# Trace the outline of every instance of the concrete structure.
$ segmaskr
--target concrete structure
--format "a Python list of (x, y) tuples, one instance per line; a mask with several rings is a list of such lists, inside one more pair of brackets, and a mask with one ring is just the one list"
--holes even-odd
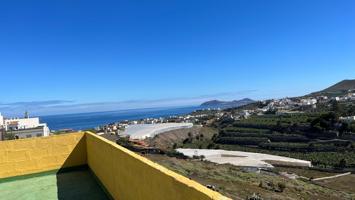
[(0, 128), (4, 127), (4, 118), (0, 112)]
[(355, 116), (349, 116), (345, 117), (341, 117), (339, 118), (340, 120), (345, 122), (350, 123), (355, 121)]
[(15, 139), (21, 139), (34, 137), (38, 137), (49, 136), (50, 132), (49, 128), (46, 126), (38, 126), (38, 127), (26, 129), (18, 129), (13, 130), (11, 129), (7, 131), (5, 131), (5, 133), (14, 135)]
[[(216, 192), (209, 189), (198, 183), (171, 171), (108, 140), (89, 132), (76, 133), (59, 135), (47, 137), (24, 139), (0, 142), (0, 188), (8, 187), (7, 182), (12, 180), (14, 185), (19, 180), (28, 180), (28, 178), (39, 177), (32, 174), (48, 172), (50, 174), (55, 170), (57, 177), (49, 176), (42, 176), (56, 182), (52, 184), (59, 184), (62, 178), (59, 172), (81, 166), (86, 166), (97, 179), (109, 196), (114, 199), (125, 200), (135, 200), (139, 199), (150, 200), (226, 200), (229, 199)], [(72, 193), (72, 198), (77, 197), (88, 199), (94, 199), (90, 196), (84, 197), (78, 195), (86, 192), (81, 189), (71, 190), (69, 186), (65, 186), (52, 191), (57, 195), (49, 199), (64, 199), (58, 195), (65, 193), (67, 189)], [(38, 190), (38, 185), (34, 184), (24, 184), (29, 189), (27, 194), (36, 197), (32, 199), (48, 199), (48, 191)], [(17, 199), (18, 191), (7, 192), (8, 199)], [(34, 181), (38, 179), (31, 179)]]
[(26, 118), (10, 118), (8, 119), (3, 117), (0, 112), (0, 128), (4, 129), (5, 133), (9, 133), (14, 135), (16, 139), (34, 137), (49, 136), (50, 132), (50, 131), (46, 124), (44, 123), (40, 123), (40, 121), (38, 117), (30, 118), (27, 113), (25, 117)]
[(277, 163), (278, 165), (291, 166), (311, 167), (312, 166), (310, 161), (306, 161), (287, 157), (277, 156), (266, 154), (245, 152), (239, 151), (214, 150), (207, 149), (177, 149), (178, 152), (182, 153), (187, 156), (191, 157), (196, 156), (204, 156), (206, 160), (216, 163), (221, 164), (231, 164), (236, 166), (247, 167), (249, 168), (252, 167), (260, 169), (270, 169), (275, 167), (271, 163)]
[(34, 128), (40, 126), (39, 118), (12, 118), (10, 119), (4, 119), (4, 123), (5, 127), (6, 130), (13, 129), (13, 130), (26, 129)]

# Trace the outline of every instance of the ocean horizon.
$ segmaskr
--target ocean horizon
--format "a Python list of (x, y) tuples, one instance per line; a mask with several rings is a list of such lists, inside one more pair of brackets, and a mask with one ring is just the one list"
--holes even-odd
[(48, 127), (52, 130), (60, 130), (65, 129), (82, 130), (89, 129), (108, 124), (126, 120), (137, 120), (147, 118), (152, 118), (167, 117), (177, 115), (182, 115), (190, 113), (203, 107), (199, 106), (187, 106), (185, 107), (174, 107), (152, 108), (133, 109), (125, 110), (94, 112), (84, 113), (64, 114), (52, 115), (40, 116), (40, 121), (43, 123), (47, 123)]

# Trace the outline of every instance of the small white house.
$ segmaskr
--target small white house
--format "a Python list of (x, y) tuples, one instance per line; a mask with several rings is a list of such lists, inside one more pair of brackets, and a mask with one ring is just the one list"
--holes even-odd
[(39, 126), (40, 125), (39, 118), (14, 118), (10, 119), (5, 119), (4, 122), (5, 126), (5, 130), (14, 129), (12, 130), (27, 129), (34, 128)]
[(16, 138), (27, 138), (32, 137), (49, 136), (50, 132), (49, 128), (48, 128), (47, 124), (43, 123), (40, 123), (40, 121), (38, 117), (31, 118), (26, 115), (24, 118), (10, 118), (8, 119), (1, 115), (1, 112), (0, 115), (0, 128), (2, 128), (6, 133), (10, 133), (14, 134)]
[(248, 119), (251, 115), (249, 111), (247, 110), (243, 110), (240, 114), (240, 116), (246, 119)]
[(302, 106), (303, 105), (313, 105), (317, 104), (317, 99), (313, 98), (308, 98), (310, 99), (301, 99)]
[(346, 117), (340, 117), (339, 119), (342, 121), (350, 123), (355, 121), (355, 116), (348, 116)]

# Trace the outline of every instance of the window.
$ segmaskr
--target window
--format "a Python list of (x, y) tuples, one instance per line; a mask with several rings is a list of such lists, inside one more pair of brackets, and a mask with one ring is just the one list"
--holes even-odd
[(40, 133), (35, 135), (38, 137), (41, 137), (43, 135)]
[(31, 135), (26, 135), (26, 138), (31, 138), (33, 136)]

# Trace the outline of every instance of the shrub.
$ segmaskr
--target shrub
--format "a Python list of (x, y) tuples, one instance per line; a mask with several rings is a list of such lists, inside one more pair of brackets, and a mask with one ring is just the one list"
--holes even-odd
[(166, 155), (170, 157), (174, 157), (182, 159), (187, 159), (188, 157), (181, 153), (174, 150), (172, 151), (170, 151), (166, 152)]
[(258, 194), (254, 193), (253, 195), (249, 196), (246, 197), (246, 200), (263, 200), (263, 198)]
[(286, 188), (286, 184), (282, 182), (279, 182), (277, 185), (279, 189), (280, 192), (283, 192)]
[(173, 149), (176, 149), (177, 147), (177, 143), (174, 143), (173, 145)]

